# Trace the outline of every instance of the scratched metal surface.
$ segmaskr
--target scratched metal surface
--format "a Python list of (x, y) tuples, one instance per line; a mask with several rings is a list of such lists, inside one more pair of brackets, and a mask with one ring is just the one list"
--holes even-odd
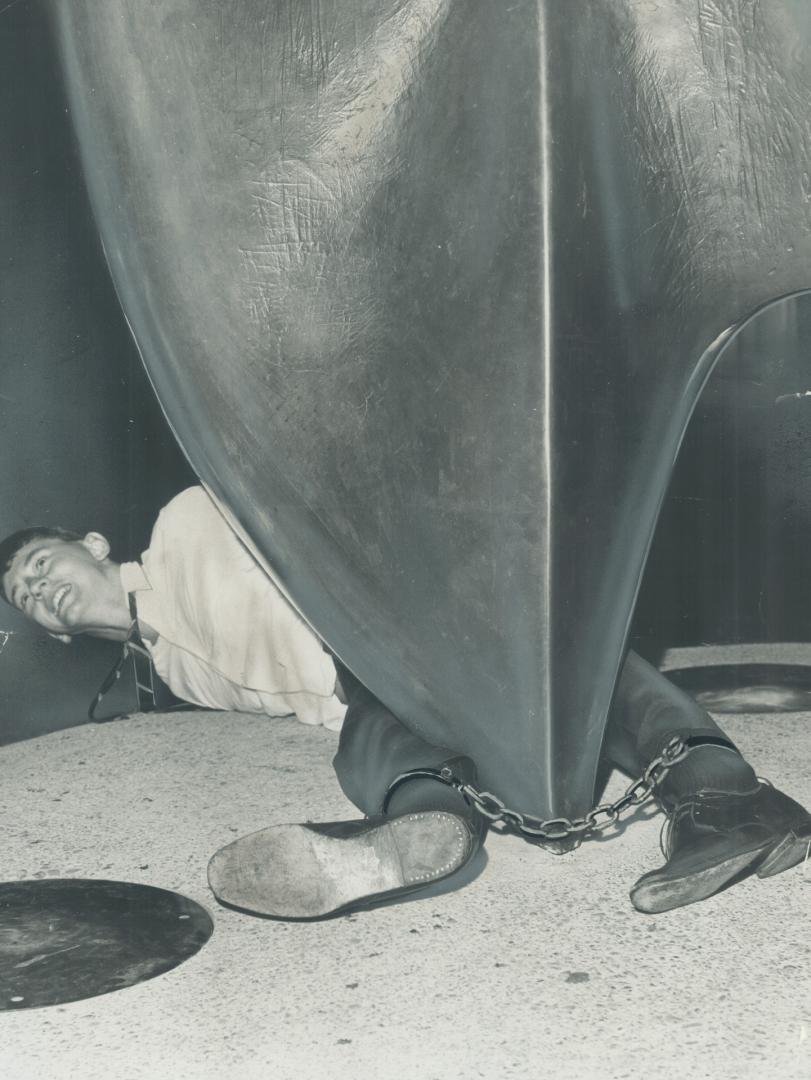
[(493, 3), (489, 0), (168, 1), (150, 4), (55, 4), (69, 92), (93, 205), (119, 295), (170, 423), (199, 475), (227, 503), (241, 532), (282, 577), (299, 606), (350, 668), (417, 731), (476, 756), (484, 783), (527, 811), (573, 813), (590, 800), (604, 720), (658, 506), (692, 405), (729, 329), (771, 299), (811, 285), (809, 70), (810, 13), (799, 0), (641, 0)]
[(0, 1011), (13, 1011), (61, 1004), (117, 991), (162, 974), (174, 968), (198, 952), (214, 932), (212, 918), (201, 905), (177, 893), (138, 883), (87, 879), (55, 878), (0, 882)]

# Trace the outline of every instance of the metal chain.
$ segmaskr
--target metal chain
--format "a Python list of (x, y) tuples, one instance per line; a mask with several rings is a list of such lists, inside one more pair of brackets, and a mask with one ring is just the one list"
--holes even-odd
[(630, 784), (622, 796), (613, 803), (600, 804), (591, 809), (581, 818), (571, 819), (564, 817), (543, 820), (509, 809), (497, 796), (487, 791), (480, 791), (471, 784), (458, 780), (447, 765), (440, 770), (439, 778), (459, 790), (475, 810), (492, 822), (503, 822), (528, 839), (541, 843), (565, 840), (574, 837), (580, 842), (589, 834), (600, 832), (612, 826), (624, 812), (647, 801), (672, 767), (686, 758), (693, 748), (680, 737), (674, 737), (667, 743), (659, 756), (652, 760), (641, 776)]

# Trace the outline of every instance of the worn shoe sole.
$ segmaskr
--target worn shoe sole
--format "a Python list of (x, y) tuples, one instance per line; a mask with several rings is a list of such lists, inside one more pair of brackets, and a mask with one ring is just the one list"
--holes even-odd
[(208, 866), (208, 882), (217, 899), (230, 906), (269, 917), (288, 920), (308, 920), (322, 918), (377, 903), (400, 894), (413, 891), (451, 874), (465, 863), (471, 849), (471, 834), (461, 819), (447, 812), (429, 811), (396, 817), (347, 837), (334, 837), (302, 824), (275, 825), (236, 840), (215, 853)]
[(807, 827), (790, 831), (767, 855), (757, 869), (757, 873), (760, 878), (767, 878), (788, 870), (807, 859), (811, 860), (811, 828)]
[(740, 852), (728, 858), (692, 871), (686, 870), (682, 874), (665, 876), (661, 871), (653, 871), (639, 879), (630, 894), (634, 907), (641, 912), (657, 914), (706, 899), (714, 894), (735, 878), (747, 871), (754, 872), (774, 841)]

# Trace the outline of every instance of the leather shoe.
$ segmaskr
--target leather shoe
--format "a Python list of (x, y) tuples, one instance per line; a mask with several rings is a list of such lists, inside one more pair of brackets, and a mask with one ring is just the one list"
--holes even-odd
[(745, 793), (703, 791), (685, 798), (670, 809), (664, 852), (667, 861), (664, 866), (641, 877), (631, 891), (631, 901), (638, 910), (648, 913), (658, 913), (705, 899), (735, 880), (756, 872), (762, 878), (788, 869), (807, 857), (811, 838), (811, 815), (799, 804), (768, 784), (761, 783), (755, 790)]
[(481, 840), (473, 825), (462, 816), (445, 811), (427, 810), (393, 817), (382, 815), (361, 820), (271, 826), (239, 839), (220, 849), (209, 862), (208, 881), (217, 899), (228, 906), (269, 917), (286, 920), (315, 920), (366, 908), (415, 891), (457, 872), (476, 852)]
[(789, 869), (801, 862), (808, 859), (811, 854), (811, 815), (801, 805), (775, 789), (769, 787), (779, 816), (779, 830), (782, 834), (780, 842), (771, 850), (757, 868), (757, 873), (760, 878), (770, 877)]

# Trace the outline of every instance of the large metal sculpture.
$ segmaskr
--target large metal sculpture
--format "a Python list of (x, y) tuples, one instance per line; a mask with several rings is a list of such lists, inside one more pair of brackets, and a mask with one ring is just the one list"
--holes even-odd
[(95, 213), (120, 299), (166, 414), (186, 454), (258, 555), (274, 568), (298, 606), (350, 668), (405, 721), (440, 744), (475, 754), (483, 782), (521, 811), (576, 814), (591, 800), (605, 717), (657, 511), (690, 411), (730, 329), (771, 299), (811, 285), (811, 149), (809, 62), (811, 18), (802, 0), (516, 0), (166, 0), (149, 4), (73, 2), (55, 5), (69, 93)]

